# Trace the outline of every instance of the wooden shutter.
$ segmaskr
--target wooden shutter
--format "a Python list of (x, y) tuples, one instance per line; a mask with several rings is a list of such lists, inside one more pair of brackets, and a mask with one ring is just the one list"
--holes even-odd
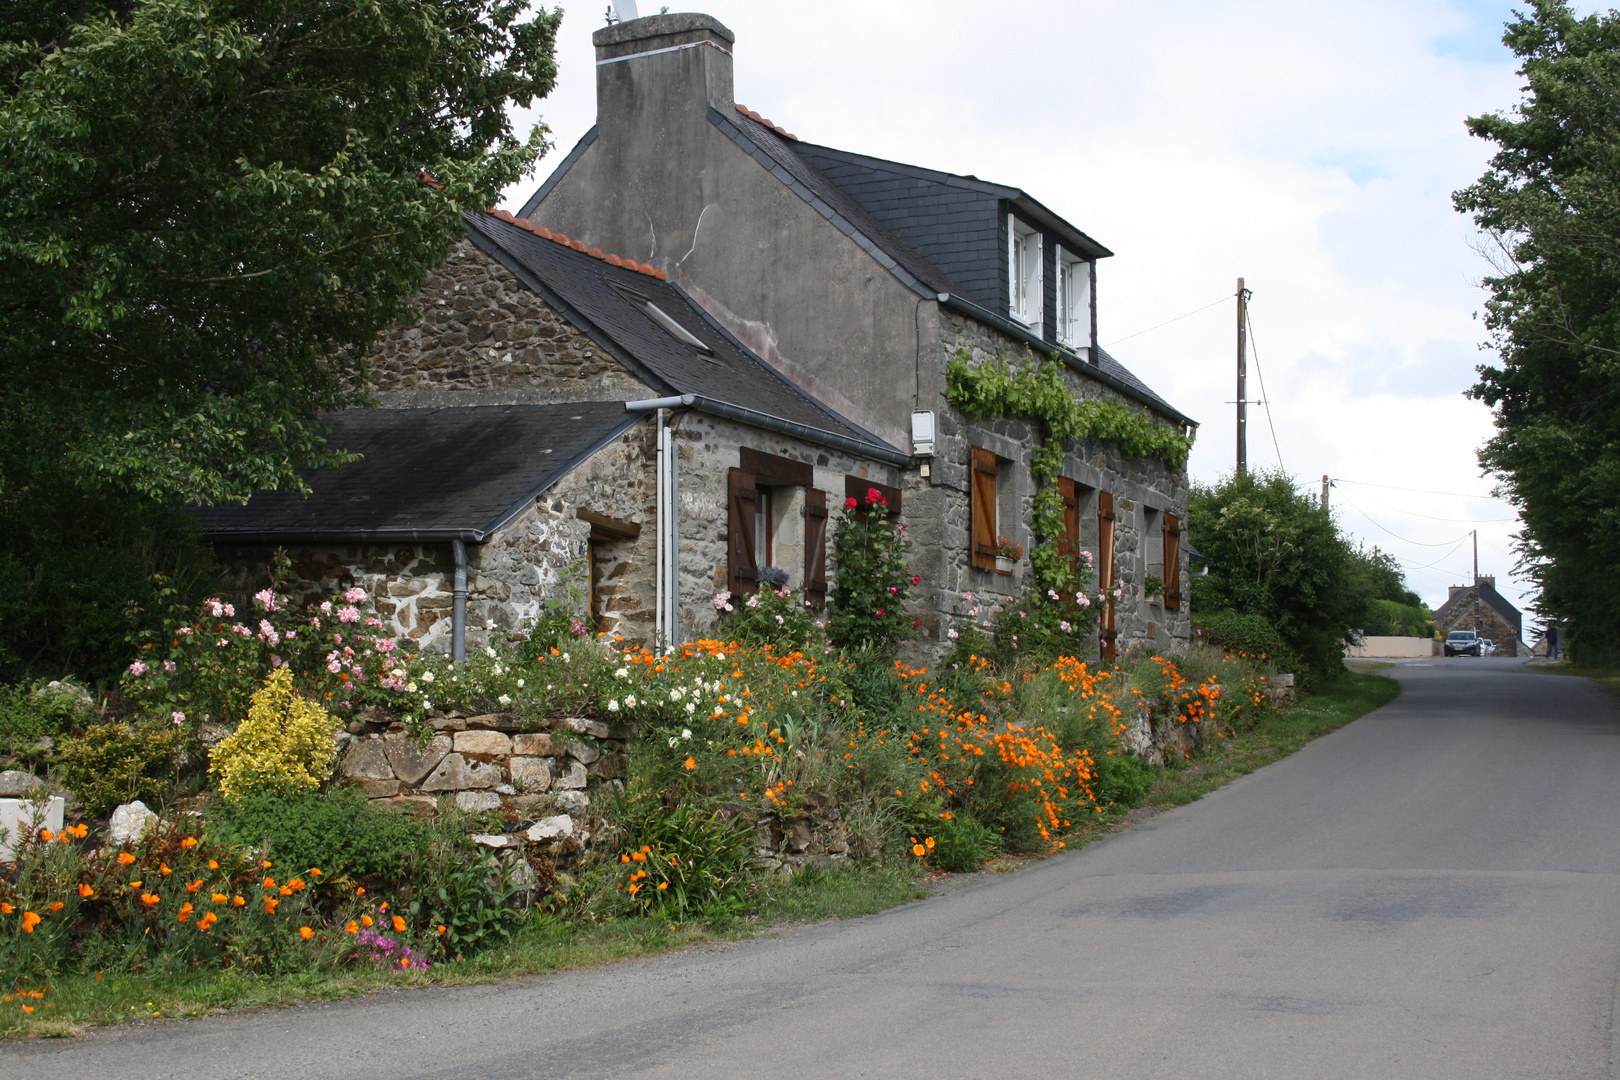
[(1059, 557), (1069, 562), (1078, 584), (1080, 568), (1080, 507), (1076, 483), (1072, 478), (1060, 476), (1056, 482), (1063, 506), (1064, 535), (1059, 544)]
[(806, 602), (818, 608), (823, 607), (826, 601), (827, 584), (825, 571), (827, 526), (828, 522), (827, 491), (811, 488), (806, 490), (805, 519), (805, 556), (804, 589)]
[(1167, 513), (1164, 516), (1164, 562), (1165, 588), (1164, 603), (1167, 610), (1179, 610), (1181, 606), (1180, 581), (1180, 539), (1181, 531), (1179, 519), (1175, 515)]
[(973, 567), (989, 570), (995, 569), (997, 513), (997, 486), (998, 466), (995, 454), (974, 446), (971, 450), (970, 471), (971, 560)]
[(1116, 520), (1111, 492), (1100, 492), (1098, 496), (1099, 542), (1097, 565), (1099, 591), (1104, 595), (1100, 637), (1102, 659), (1112, 661), (1117, 655), (1114, 599), (1112, 595), (1114, 584), (1114, 565)]
[(754, 474), (733, 467), (729, 472), (728, 527), (728, 590), (738, 596), (754, 593), (757, 585), (757, 571), (755, 539), (757, 504), (757, 494)]
[(884, 498), (888, 507), (887, 519), (893, 520), (900, 515), (902, 494), (901, 489), (852, 475), (845, 475), (845, 498), (855, 498), (859, 504), (864, 506), (867, 502), (867, 496), (872, 489), (876, 489)]

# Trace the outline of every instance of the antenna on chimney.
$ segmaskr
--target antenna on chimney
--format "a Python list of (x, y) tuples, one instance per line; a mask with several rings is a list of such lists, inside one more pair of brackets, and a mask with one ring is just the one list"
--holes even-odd
[(635, 0), (610, 0), (609, 11), (609, 23), (634, 20), (639, 17)]

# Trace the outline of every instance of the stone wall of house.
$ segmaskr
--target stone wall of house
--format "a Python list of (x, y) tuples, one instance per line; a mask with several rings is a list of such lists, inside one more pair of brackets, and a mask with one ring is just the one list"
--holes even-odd
[(413, 302), (421, 309), (421, 317), (384, 333), (368, 361), (368, 387), (385, 408), (468, 404), (467, 395), (479, 394), (479, 404), (596, 400), (630, 400), (654, 395), (637, 377), (522, 284), (507, 269), (465, 239), (455, 244), (442, 264), (433, 271)]
[(1478, 590), (1471, 586), (1466, 591), (1451, 599), (1436, 615), (1436, 625), (1443, 635), (1455, 630), (1471, 630), (1496, 644), (1498, 656), (1533, 655), (1529, 647), (1523, 646), (1511, 624), (1493, 607), (1479, 596)]
[[(1034, 483), (1027, 468), (1039, 434), (1035, 424), (1018, 419), (971, 419), (940, 399), (936, 448), (928, 478), (914, 477), (907, 492), (906, 517), (916, 540), (925, 541), (931, 570), (924, 580), (940, 583), (938, 594), (927, 597), (924, 625), (929, 626), (965, 592), (997, 598), (1019, 595), (1031, 579), (1027, 553), (1032, 541)], [(1105, 490), (1113, 495), (1116, 518), (1116, 583), (1124, 594), (1114, 609), (1118, 648), (1184, 652), (1190, 635), (1189, 598), (1191, 585), (1184, 532), (1181, 548), (1182, 608), (1167, 612), (1162, 597), (1146, 597), (1144, 587), (1149, 573), (1163, 580), (1162, 512), (1174, 513), (1185, 524), (1188, 489), (1187, 471), (1169, 467), (1159, 458), (1127, 458), (1114, 443), (1079, 440), (1070, 445), (1063, 473), (1089, 489), (1081, 508), (1082, 548), (1095, 553), (1098, 528), (1094, 493)], [(1026, 557), (1010, 576), (972, 567), (970, 555), (969, 458), (972, 445), (988, 449), (1004, 460), (998, 478), (998, 530), (1026, 549)], [(1025, 344), (979, 322), (947, 311), (941, 321), (942, 363), (965, 347), (976, 363), (1000, 357), (1016, 361), (1028, 351)], [(1071, 369), (1065, 373), (1072, 392), (1086, 399), (1113, 399), (1139, 410), (1140, 405)]]

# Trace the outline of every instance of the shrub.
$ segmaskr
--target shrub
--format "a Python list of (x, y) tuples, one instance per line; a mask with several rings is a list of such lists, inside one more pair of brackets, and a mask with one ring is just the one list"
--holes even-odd
[(181, 753), (187, 741), (186, 733), (176, 726), (150, 723), (125, 724), (109, 723), (89, 726), (81, 737), (64, 740), (59, 757), (62, 781), (74, 792), (90, 816), (99, 817), (109, 814), (118, 804), (136, 799), (155, 804), (162, 803), (178, 781)]
[(1195, 613), (1191, 619), (1196, 635), (1214, 646), (1251, 657), (1271, 659), (1284, 668), (1291, 667), (1296, 658), (1277, 631), (1263, 616), (1229, 611)]
[(959, 812), (936, 818), (925, 826), (932, 832), (928, 838), (934, 842), (929, 858), (930, 865), (946, 872), (969, 872), (975, 870), (999, 850), (999, 836), (971, 815)]
[(81, 727), (92, 719), (94, 712), (93, 700), (85, 689), (64, 680), (32, 686), (17, 685), (0, 688), (0, 753), (25, 754), (43, 737), (57, 738)]
[(1144, 800), (1151, 789), (1154, 777), (1151, 768), (1135, 756), (1121, 751), (1095, 757), (1094, 782), (1098, 802), (1126, 808), (1137, 806)]
[(792, 592), (763, 584), (756, 592), (744, 598), (725, 592), (716, 594), (714, 602), (718, 610), (730, 613), (722, 625), (724, 636), (745, 645), (766, 646), (787, 650), (807, 648), (816, 629), (810, 610)]
[(261, 689), (252, 696), (246, 721), (214, 748), (209, 772), (217, 775), (219, 790), (228, 797), (237, 797), (258, 789), (280, 790), (316, 787), (327, 777), (334, 751), (333, 738), (339, 724), (326, 710), (293, 692), (291, 670), (283, 666), (272, 672)]
[(751, 883), (750, 865), (755, 839), (754, 828), (742, 817), (728, 816), (714, 807), (699, 807), (687, 801), (668, 808), (652, 797), (619, 800), (615, 811), (624, 828), (625, 843), (620, 854), (620, 875), (615, 888), (622, 890), (634, 908), (675, 919), (701, 913), (710, 916), (732, 914), (742, 907)]
[(401, 882), (423, 864), (436, 837), (435, 827), (416, 818), (382, 809), (357, 788), (344, 784), (325, 791), (259, 789), (234, 798), (217, 800), (209, 816), (215, 830), (224, 839), (247, 848), (267, 848), (273, 860), (295, 866), (320, 866), (329, 873)]
[(509, 873), (488, 852), (480, 850), (470, 855), (465, 850), (466, 842), (462, 839), (459, 844), (441, 840), (428, 866), (419, 896), (407, 905), (411, 916), (435, 931), (441, 956), (454, 958), (467, 957), (509, 941), (523, 916), (514, 904), (522, 890), (514, 884)]
[(847, 499), (833, 537), (836, 572), (827, 622), (828, 637), (835, 646), (846, 651), (865, 650), (890, 657), (913, 628), (913, 619), (904, 611), (910, 587), (921, 582), (906, 567), (904, 527), (890, 524), (887, 500), (874, 488), (868, 490), (865, 500)]

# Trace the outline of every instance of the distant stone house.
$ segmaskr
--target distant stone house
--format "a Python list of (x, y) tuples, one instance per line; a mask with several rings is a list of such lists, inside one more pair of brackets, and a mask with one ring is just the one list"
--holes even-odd
[(1455, 630), (1470, 630), (1494, 642), (1501, 656), (1526, 656), (1533, 655), (1522, 639), (1523, 620), (1521, 612), (1495, 589), (1495, 578), (1491, 575), (1476, 575), (1473, 585), (1450, 587), (1448, 600), (1434, 612), (1433, 621), (1443, 635)]
[[(1041, 431), (1025, 418), (971, 418), (945, 398), (950, 359), (1055, 357), (1077, 398), (1113, 400), (1189, 436), (1195, 425), (1096, 345), (1096, 265), (1112, 252), (1019, 189), (808, 144), (733, 102), (731, 32), (706, 14), (665, 14), (597, 31), (598, 121), (518, 214), (479, 215), (420, 295), (423, 317), (386, 335), (371, 363), (376, 412), (331, 417), (335, 443), (374, 439), (364, 462), (311, 478), (310, 500), (272, 493), (204, 515), (206, 531), (245, 574), (276, 544), (291, 547), (310, 591), (343, 578), (372, 582), (400, 632), (434, 648), (518, 628), (564, 591), (571, 568), (588, 567), (590, 615), (597, 624), (645, 641), (706, 633), (715, 622), (714, 591), (751, 589), (766, 564), (788, 571), (792, 588), (819, 604), (832, 574), (826, 542), (847, 495), (878, 486), (909, 531), (920, 637), (939, 643), (963, 596), (1014, 597), (1032, 582), (1027, 560), (1008, 571), (994, 559), (998, 535), (1030, 548), (1034, 486), (1028, 463)], [(1060, 478), (1067, 553), (1091, 552), (1110, 594), (1096, 649), (1184, 650), (1187, 640), (1186, 470), (1157, 458), (1127, 457), (1115, 443), (1078, 440), (1067, 446)]]

